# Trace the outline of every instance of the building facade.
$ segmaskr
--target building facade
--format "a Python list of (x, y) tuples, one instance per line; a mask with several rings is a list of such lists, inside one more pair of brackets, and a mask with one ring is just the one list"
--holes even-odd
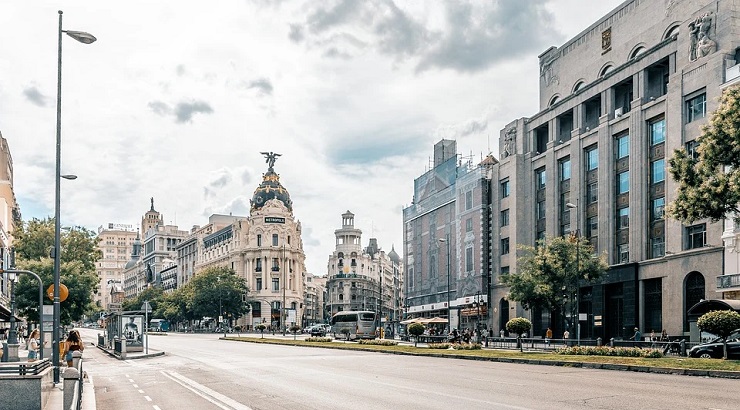
[[(13, 163), (12, 158), (7, 140), (0, 134), (0, 266), (4, 268), (9, 267), (10, 257), (10, 251), (13, 239), (12, 234), (16, 226), (22, 224), (20, 210), (16, 200), (13, 187)], [(0, 326), (8, 327), (8, 323), (1, 323), (10, 320), (10, 283), (6, 279), (4, 274), (0, 278)]]
[(102, 258), (96, 262), (96, 272), (99, 280), (98, 289), (94, 297), (94, 301), (100, 310), (110, 310), (109, 304), (113, 302), (111, 298), (111, 289), (117, 286), (121, 288), (123, 284), (123, 272), (126, 265), (130, 258), (137, 232), (133, 225), (109, 223), (107, 225), (98, 227), (98, 240), (97, 247), (101, 252)]
[(322, 323), (326, 323), (325, 319), (324, 304), (324, 298), (326, 282), (326, 278), (321, 276), (316, 276), (307, 272), (306, 274), (304, 292), (304, 309), (303, 314), (304, 316), (302, 322), (304, 327)]
[(432, 168), (414, 181), (414, 193), (412, 204), (403, 210), (404, 237), (405, 297), (406, 317), (449, 317), (452, 328), (473, 328), (477, 326), (488, 327), (487, 303), (489, 299), (490, 263), (490, 177), (495, 160), (489, 156), (476, 166), (469, 160), (463, 162), (457, 153), (455, 141), (443, 140), (434, 145), (434, 160)]
[(393, 329), (401, 317), (401, 307), (403, 303), (403, 270), (400, 258), (394, 250), (387, 254), (378, 245), (376, 238), (370, 238), (368, 246), (362, 249), (362, 231), (354, 226), (354, 214), (347, 210), (342, 216), (342, 225), (340, 229), (335, 230), (335, 250), (329, 257), (327, 268), (328, 274), (326, 278), (326, 308), (329, 318), (338, 312), (353, 310), (367, 310), (377, 312), (382, 323)]
[[(492, 316), (494, 329), (502, 328), (511, 316), (532, 317), (534, 335), (542, 335), (548, 326), (561, 333), (566, 328), (584, 338), (630, 337), (635, 326), (645, 333), (666, 329), (670, 336), (694, 335), (686, 311), (698, 301), (715, 296), (713, 285), (722, 271), (722, 224), (700, 221), (688, 226), (664, 216), (664, 206), (675, 198), (677, 183), (668, 177), (667, 163), (674, 150), (684, 148), (695, 153), (696, 140), (737, 62), (737, 4), (732, 1), (655, 1), (635, 0), (626, 1), (561, 47), (551, 47), (540, 55), (540, 86), (539, 113), (510, 122), (500, 133), (500, 163), (494, 166), (492, 217), (492, 306), (499, 312)], [(504, 243), (534, 245), (538, 239), (572, 233), (587, 236), (599, 254), (604, 254), (611, 267), (603, 282), (595, 284), (580, 283), (578, 309), (582, 319), (556, 317), (545, 312), (527, 312), (506, 298), (507, 289), (500, 284), (500, 273), (517, 272), (517, 251), (505, 252)]]

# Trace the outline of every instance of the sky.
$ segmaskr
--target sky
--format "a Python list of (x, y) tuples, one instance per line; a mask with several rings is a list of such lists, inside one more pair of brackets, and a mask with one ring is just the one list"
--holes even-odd
[(268, 168), (260, 151), (281, 153), (274, 167), (291, 196), (295, 218), (301, 221), (307, 271), (322, 276), (335, 246), (334, 230), (341, 227), (341, 214), (348, 210), (355, 214), (355, 227), (363, 230), (362, 247), (374, 236), (383, 250), (403, 253), (402, 209), (411, 204), (414, 180), (429, 169), (434, 144), (444, 138), (457, 140), (458, 152), (475, 163), (490, 152), (498, 158), (498, 133), (508, 122), (538, 112), (539, 66), (537, 56), (551, 46), (559, 46), (621, 4), (621, 0), (498, 0), (486, 1), (316, 0), (122, 1), (0, 1), (0, 132), (9, 144), (14, 166), (14, 191), (24, 220), (54, 216), (58, 10), (63, 10), (63, 29), (91, 32), (98, 40), (89, 46), (63, 36), (61, 173), (78, 175), (76, 181), (61, 180), (61, 225), (95, 229), (110, 222), (138, 226), (152, 196), (166, 223), (188, 230), (194, 225), (205, 225), (212, 213), (248, 216), (251, 196)]

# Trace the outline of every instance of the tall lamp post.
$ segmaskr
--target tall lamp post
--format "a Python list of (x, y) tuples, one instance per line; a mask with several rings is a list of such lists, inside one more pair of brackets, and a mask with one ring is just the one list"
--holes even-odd
[(287, 309), (286, 302), (286, 293), (287, 279), (288, 271), (287, 262), (285, 258), (285, 244), (283, 244), (283, 269), (285, 273), (284, 275), (283, 288), (283, 297), (281, 313), (281, 324), (283, 332), (283, 336), (287, 335), (286, 334)]
[(447, 247), (447, 296), (448, 320), (448, 324), (447, 328), (448, 334), (451, 333), (451, 317), (450, 294), (450, 237), (448, 232), (445, 239), (438, 239), (439, 242), (446, 243)]
[(576, 332), (577, 345), (580, 345), (580, 316), (578, 304), (579, 304), (580, 292), (579, 286), (580, 274), (580, 234), (579, 236), (580, 228), (580, 210), (578, 204), (578, 198), (575, 204), (569, 202), (565, 204), (567, 208), (576, 210), (576, 228), (575, 232), (576, 244), (576, 267), (575, 290), (574, 292), (575, 296), (572, 303), (571, 316), (573, 318), (575, 313), (574, 323)]
[(61, 107), (62, 61), (62, 32), (76, 40), (84, 44), (90, 44), (96, 41), (95, 37), (89, 33), (77, 31), (68, 31), (62, 29), (62, 18), (63, 12), (59, 9), (58, 36), (58, 68), (57, 101), (56, 144), (56, 164), (55, 187), (55, 232), (54, 255), (54, 280), (53, 303), (53, 320), (52, 355), (54, 370), (54, 384), (60, 383), (59, 354), (60, 328), (60, 293), (59, 295), (60, 284), (60, 182), (63, 177), (66, 179), (75, 179), (70, 176), (61, 176)]

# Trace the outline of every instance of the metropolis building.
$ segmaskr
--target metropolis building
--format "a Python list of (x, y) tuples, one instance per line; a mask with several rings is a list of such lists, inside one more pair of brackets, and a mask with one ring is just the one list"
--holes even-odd
[(526, 311), (506, 298), (507, 288), (500, 284), (500, 273), (517, 271), (517, 255), (513, 244), (533, 245), (539, 239), (576, 233), (589, 239), (599, 254), (604, 254), (610, 267), (604, 281), (596, 284), (579, 283), (580, 337), (588, 338), (630, 337), (637, 326), (644, 333), (666, 329), (670, 336), (699, 336), (694, 323), (688, 321), (687, 310), (701, 300), (721, 298), (719, 277), (723, 270), (722, 224), (699, 220), (689, 226), (664, 216), (664, 207), (675, 198), (677, 186), (668, 173), (668, 161), (676, 149), (684, 148), (694, 154), (698, 137), (711, 112), (716, 109), (723, 88), (740, 76), (739, 3), (728, 0), (629, 0), (559, 47), (551, 47), (540, 55), (539, 111), (529, 117), (513, 120), (500, 132), (500, 162), (493, 167), (491, 214), (491, 254), (493, 326), (498, 331), (510, 317), (521, 316), (533, 319), (533, 335), (542, 335), (548, 326), (561, 335), (566, 325), (575, 336), (574, 318), (561, 318), (542, 311)]

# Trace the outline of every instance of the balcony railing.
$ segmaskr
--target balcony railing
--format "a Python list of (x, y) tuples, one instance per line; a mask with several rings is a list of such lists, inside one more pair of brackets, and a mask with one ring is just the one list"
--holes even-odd
[(737, 274), (732, 274), (724, 275), (717, 277), (717, 290), (725, 291), (734, 290), (740, 290), (740, 273), (735, 273)]

